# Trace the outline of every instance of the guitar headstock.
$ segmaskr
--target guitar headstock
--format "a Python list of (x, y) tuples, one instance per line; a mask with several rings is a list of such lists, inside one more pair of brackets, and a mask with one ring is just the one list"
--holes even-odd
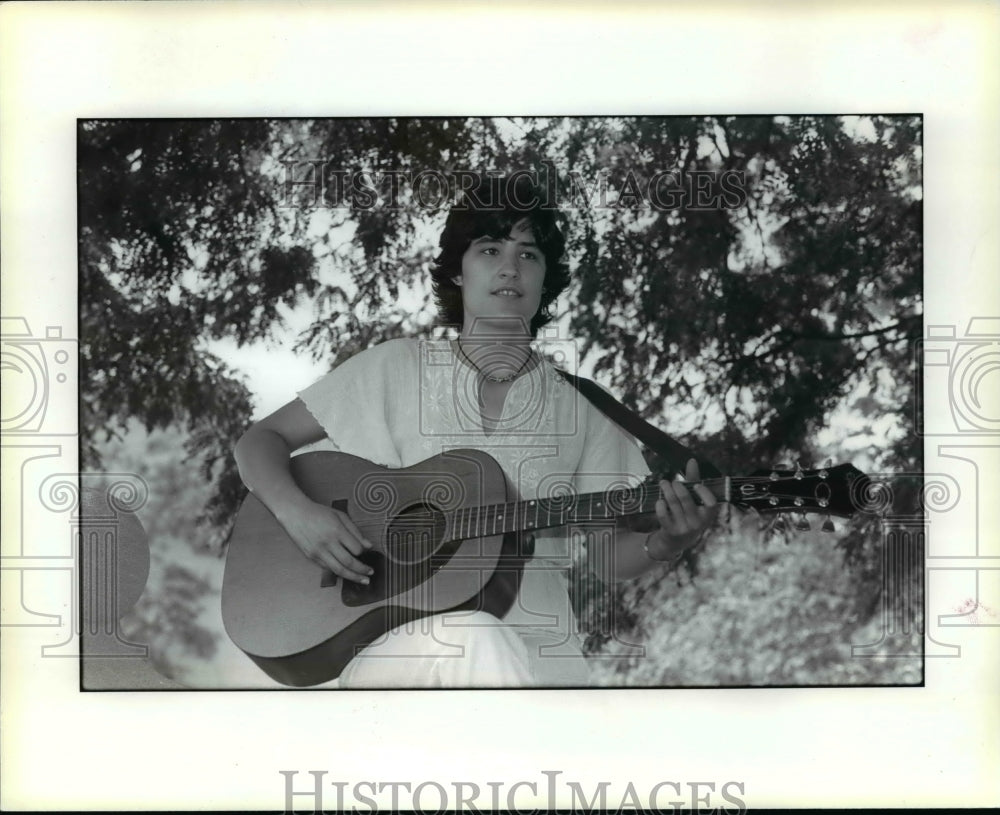
[(733, 477), (730, 481), (730, 503), (745, 509), (753, 509), (762, 514), (787, 512), (816, 513), (846, 517), (853, 515), (858, 506), (858, 496), (866, 492), (870, 479), (851, 464), (842, 464), (807, 470), (797, 467), (793, 469), (762, 469), (743, 477)]

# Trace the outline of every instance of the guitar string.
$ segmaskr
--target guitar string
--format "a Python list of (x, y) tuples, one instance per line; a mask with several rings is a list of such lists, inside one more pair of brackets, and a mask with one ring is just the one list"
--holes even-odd
[[(455, 517), (458, 513), (468, 510), (476, 511), (465, 521), (470, 525), (496, 525), (497, 519), (520, 515), (525, 519), (530, 511), (527, 500), (480, 506), (478, 507), (463, 507), (438, 513), (422, 510), (417, 510), (399, 518), (394, 523), (395, 528), (426, 528), (427, 522), (442, 515)], [(619, 506), (624, 509), (628, 504), (637, 500), (643, 502), (659, 492), (659, 483), (647, 481), (637, 487), (617, 490), (612, 492), (606, 503)], [(774, 479), (769, 476), (740, 477), (739, 482), (752, 484), (765, 483), (773, 486), (780, 483), (796, 480), (793, 476)], [(553, 509), (542, 508), (546, 516), (565, 514), (579, 503), (572, 495), (569, 502), (563, 507)], [(358, 528), (382, 530), (387, 522), (383, 520), (355, 523)], [(770, 490), (766, 497), (793, 501), (802, 496)], [(691, 484), (692, 488), (698, 484), (709, 485), (723, 484), (723, 479), (706, 479)], [(539, 504), (552, 504), (561, 498), (556, 497), (533, 500)], [(829, 509), (829, 507), (803, 507), (787, 508), (791, 511), (807, 511), (811, 509)], [(616, 496), (627, 496), (621, 504)], [(562, 523), (553, 526), (561, 525), (574, 519), (567, 519)], [(615, 517), (606, 515), (598, 520)], [(605, 493), (590, 493), (596, 497)]]
[[(599, 496), (604, 496), (607, 503), (614, 504), (619, 502), (618, 496), (625, 496), (626, 501), (633, 501), (637, 498), (648, 498), (659, 493), (659, 485), (644, 484), (636, 487), (614, 490), (607, 493), (589, 493), (590, 501)], [(577, 496), (558, 496), (485, 505), (478, 508), (480, 512), (487, 512), (502, 509), (509, 512), (516, 507), (523, 507), (530, 503), (544, 503), (553, 504), (567, 498), (567, 507), (582, 503)], [(777, 484), (781, 482), (765, 477), (757, 478), (740, 478), (741, 482)], [(415, 510), (406, 517), (422, 516), (433, 517), (437, 514)], [(791, 494), (775, 493), (771, 491), (767, 496), (776, 495), (790, 498), (801, 497)], [(458, 512), (478, 507), (459, 507), (449, 512)], [(707, 480), (696, 483), (706, 484), (713, 483)], [(718, 479), (715, 483), (723, 483), (724, 479)]]
[[(429, 523), (443, 516), (456, 515), (460, 510), (443, 511), (439, 514), (429, 512), (423, 513), (412, 513), (395, 519), (392, 524), (396, 529), (426, 529)], [(467, 521), (469, 527), (487, 526), (502, 518), (508, 518), (514, 515), (515, 511), (495, 513), (490, 510), (482, 510), (477, 517), (474, 513)], [(566, 523), (605, 520), (640, 513), (622, 512), (609, 515), (595, 515), (585, 518), (569, 517), (562, 519), (560, 523), (551, 523), (552, 528)], [(794, 505), (781, 507), (792, 512), (830, 512), (831, 508), (820, 505), (800, 506)], [(387, 520), (354, 522), (358, 528), (381, 529), (387, 525)], [(546, 510), (542, 514), (548, 517), (548, 521), (567, 513), (567, 509)], [(774, 497), (779, 500), (792, 501), (801, 497), (793, 494), (769, 494), (767, 498)], [(520, 512), (520, 517), (524, 519), (528, 513)]]

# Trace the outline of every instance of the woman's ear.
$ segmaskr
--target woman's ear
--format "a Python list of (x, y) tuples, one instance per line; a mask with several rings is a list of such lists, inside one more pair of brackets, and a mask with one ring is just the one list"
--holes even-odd
[(453, 283), (457, 286), (461, 286), (462, 284), (462, 278), (460, 275), (452, 278), (451, 279)]

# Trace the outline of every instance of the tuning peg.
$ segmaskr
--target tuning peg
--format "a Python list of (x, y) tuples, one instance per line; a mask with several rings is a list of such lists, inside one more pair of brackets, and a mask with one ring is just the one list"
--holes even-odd
[(822, 531), (830, 533), (837, 531), (831, 517), (828, 515), (826, 515), (821, 527)]
[(775, 515), (768, 527), (768, 531), (772, 533), (784, 533), (788, 531), (787, 523), (783, 514)]
[(797, 459), (795, 465), (794, 478), (800, 480), (804, 477), (803, 471)]
[(801, 531), (811, 531), (811, 526), (808, 520), (804, 515), (800, 515), (795, 522), (795, 526), (796, 530)]

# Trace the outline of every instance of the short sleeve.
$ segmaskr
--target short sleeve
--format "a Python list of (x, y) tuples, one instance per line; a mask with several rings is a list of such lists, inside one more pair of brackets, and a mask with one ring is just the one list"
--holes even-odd
[(338, 450), (365, 458), (386, 467), (401, 467), (400, 453), (394, 440), (394, 411), (403, 393), (414, 388), (417, 367), (412, 342), (405, 340), (391, 340), (355, 355), (313, 384), (300, 392), (298, 396), (326, 433)]
[(593, 406), (581, 393), (579, 397), (584, 402), (585, 436), (583, 451), (577, 471), (575, 485), (578, 493), (597, 492), (613, 487), (635, 486), (651, 473), (635, 439)]

